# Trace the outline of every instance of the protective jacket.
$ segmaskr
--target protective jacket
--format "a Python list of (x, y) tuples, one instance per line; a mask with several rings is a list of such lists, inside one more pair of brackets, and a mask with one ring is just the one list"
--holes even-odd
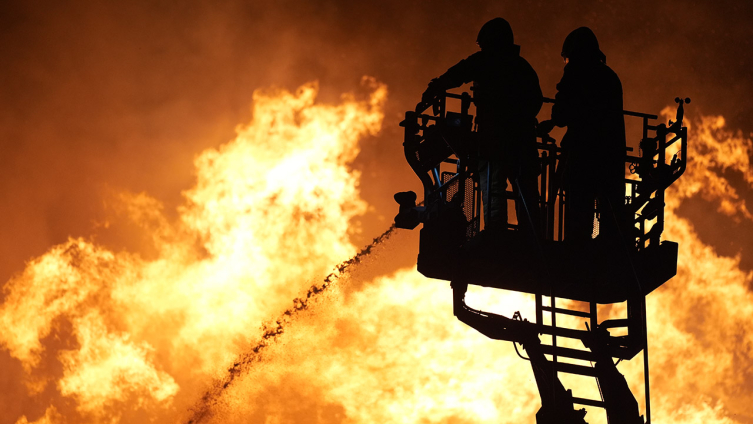
[(626, 146), (622, 88), (619, 78), (605, 63), (596, 56), (570, 61), (565, 67), (564, 74), (557, 87), (558, 91), (552, 111), (552, 121), (558, 126), (567, 126), (567, 131), (561, 143), (565, 156), (565, 168), (568, 209), (565, 224), (565, 238), (572, 240), (590, 240), (593, 232), (594, 201), (598, 200), (600, 215), (599, 234), (608, 237), (616, 237), (625, 231), (624, 201), (625, 197), (624, 170)]
[(624, 155), (626, 151), (625, 128), (623, 113), (623, 96), (621, 83), (617, 75), (604, 63), (596, 59), (573, 61), (566, 65), (562, 79), (557, 85), (557, 92), (552, 110), (552, 119), (557, 126), (567, 126), (567, 132), (562, 141), (562, 146), (570, 155), (570, 167), (573, 172), (604, 176), (612, 174), (612, 178), (623, 178)]
[(520, 47), (513, 44), (504, 48), (482, 50), (459, 62), (430, 84), (430, 90), (443, 91), (470, 82), (474, 83), (473, 93), (477, 116), (476, 121), (481, 138), (481, 155), (491, 160), (535, 160), (538, 154), (535, 143), (535, 133), (536, 117), (542, 105), (543, 99), (537, 74), (527, 61), (519, 55)]

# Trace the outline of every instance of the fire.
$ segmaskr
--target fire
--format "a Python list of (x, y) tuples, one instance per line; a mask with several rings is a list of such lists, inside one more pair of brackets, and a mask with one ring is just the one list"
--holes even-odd
[[(73, 238), (28, 263), (26, 269), (5, 284), (5, 301), (0, 308), (0, 345), (24, 366), (29, 395), (56, 392), (41, 422), (55, 422), (60, 414), (79, 422), (137, 421), (139, 409), (149, 417), (168, 416), (185, 409), (217, 369), (221, 369), (258, 330), (260, 323), (287, 307), (290, 299), (305, 291), (312, 278), (329, 273), (330, 267), (355, 253), (356, 247), (349, 242), (354, 218), (363, 213), (367, 206), (359, 196), (359, 174), (348, 167), (359, 152), (358, 139), (379, 132), (387, 87), (365, 77), (371, 95), (363, 101), (346, 94), (339, 105), (316, 104), (317, 83), (306, 84), (293, 93), (281, 89), (255, 92), (252, 122), (237, 128), (238, 137), (216, 149), (206, 150), (196, 158), (197, 185), (184, 193), (186, 200), (175, 223), (166, 219), (159, 202), (145, 194), (121, 194), (125, 211), (152, 235), (157, 257), (147, 259), (136, 253), (110, 251), (87, 239)], [(60, 376), (44, 372), (53, 364), (63, 369)]]
[(54, 406), (49, 406), (42, 417), (37, 420), (30, 422), (23, 415), (15, 424), (52, 424), (64, 421), (64, 417), (60, 414)]
[[(750, 359), (753, 355), (753, 297), (749, 289), (753, 279), (753, 273), (741, 269), (739, 257), (724, 257), (700, 240), (692, 222), (680, 215), (678, 209), (683, 200), (699, 195), (706, 201), (716, 205), (717, 211), (737, 221), (753, 221), (747, 205), (727, 176), (732, 171), (739, 173), (748, 190), (753, 186), (753, 169), (750, 162), (753, 146), (751, 139), (726, 129), (723, 116), (700, 118), (692, 127), (688, 169), (685, 176), (667, 194), (666, 238), (680, 242), (678, 276), (648, 298), (649, 316), (653, 321), (649, 327), (649, 340), (655, 389), (657, 405), (664, 411), (667, 422), (753, 422), (750, 405), (753, 400), (753, 386), (749, 383), (753, 370)], [(678, 392), (685, 392), (685, 396), (672, 396)], [(667, 305), (682, 305), (672, 309)]]
[[(449, 286), (422, 278), (413, 268), (374, 280), (354, 293), (344, 285), (338, 286), (318, 311), (303, 318), (266, 353), (264, 360), (227, 390), (208, 422), (278, 421), (283, 422), (464, 422), (532, 422), (540, 401), (529, 364), (518, 357), (510, 343), (491, 341), (453, 319)], [(724, 130), (721, 117), (701, 117), (692, 128), (690, 144), (690, 164), (686, 174), (668, 194), (666, 239), (681, 242), (678, 276), (648, 297), (653, 421), (659, 423), (747, 423), (753, 420), (749, 410), (753, 389), (750, 385), (753, 303), (748, 287), (753, 275), (740, 269), (740, 259), (720, 256), (694, 232), (692, 223), (677, 210), (682, 201), (697, 196), (716, 204), (724, 214), (730, 211), (724, 204), (734, 204), (738, 219), (747, 219), (745, 204), (724, 174), (725, 168), (738, 170), (750, 186), (753, 176), (747, 159), (753, 152), (751, 140)], [(510, 314), (516, 309), (532, 319), (532, 300), (516, 292), (490, 297), (488, 290), (469, 294), (469, 303)], [(619, 365), (643, 409), (643, 365), (639, 357)], [(598, 391), (592, 379), (562, 379), (579, 396), (598, 398)], [(606, 422), (593, 408), (587, 417), (589, 423)], [(615, 317), (624, 316), (624, 304), (611, 308)]]
[[(254, 97), (253, 120), (230, 142), (196, 157), (197, 180), (174, 222), (165, 217), (159, 202), (145, 194), (125, 194), (120, 197), (126, 211), (152, 235), (157, 254), (148, 258), (136, 253), (110, 251), (87, 239), (74, 238), (37, 258), (5, 285), (5, 301), (0, 308), (0, 345), (25, 367), (27, 397), (46, 401), (42, 409), (14, 418), (17, 423), (189, 421), (197, 409), (206, 408), (194, 422), (213, 423), (256, 422), (370, 423), (375, 422), (532, 422), (540, 400), (529, 364), (518, 357), (511, 343), (490, 341), (452, 316), (451, 291), (447, 283), (428, 280), (410, 268), (372, 279), (353, 269), (290, 315), (265, 349), (255, 349), (260, 324), (291, 308), (291, 301), (357, 251), (349, 241), (354, 219), (368, 207), (359, 195), (360, 174), (348, 167), (358, 153), (358, 140), (380, 130), (386, 87), (367, 79), (372, 94), (364, 102), (346, 95), (339, 105), (316, 104), (317, 85), (308, 83), (293, 94), (284, 90), (259, 91)], [(741, 268), (739, 257), (725, 257), (703, 242), (680, 208), (684, 200), (700, 197), (733, 222), (753, 221), (744, 199), (728, 175), (738, 173), (747, 188), (753, 187), (752, 140), (725, 129), (722, 117), (703, 117), (693, 122), (687, 174), (667, 193), (666, 238), (681, 243), (677, 277), (648, 297), (653, 422), (662, 423), (753, 423), (748, 405), (752, 403), (753, 299), (748, 289), (753, 274)], [(525, 318), (533, 319), (533, 299), (523, 294), (478, 290), (469, 293), (469, 304), (507, 314), (520, 310)], [(618, 364), (642, 406), (642, 364), (638, 358)], [(592, 382), (565, 381), (578, 395), (599, 396)], [(390, 243), (404, 243), (417, 232), (396, 233)], [(202, 396), (216, 383), (220, 388), (208, 404)], [(382, 259), (391, 245), (387, 242), (373, 248)], [(589, 423), (603, 422), (603, 418), (589, 412)], [(611, 309), (621, 316), (620, 305)]]
[[(439, 421), (481, 422), (498, 421), (510, 416), (515, 421), (525, 421), (538, 400), (529, 370), (522, 366), (509, 343), (495, 343), (472, 331), (453, 318), (450, 287), (429, 281), (412, 269), (406, 269), (373, 281), (358, 292), (348, 294), (346, 285), (337, 286), (332, 294), (336, 299), (327, 299), (327, 307), (296, 321), (295, 331), (267, 352), (266, 359), (225, 394), (226, 402), (218, 407), (211, 422), (243, 422), (273, 415), (282, 422), (313, 422), (303, 417), (321, 415), (320, 423), (339, 422), (334, 416), (325, 418), (330, 410), (353, 422), (416, 422), (424, 420)], [(518, 390), (509, 391), (507, 380), (516, 382)], [(499, 405), (516, 405), (509, 410)]]
[[(745, 203), (724, 173), (730, 171), (739, 173), (748, 186), (753, 186), (753, 169), (751, 165), (751, 152), (753, 152), (753, 141), (738, 134), (725, 130), (725, 119), (721, 116), (705, 116), (700, 118), (699, 126), (688, 129), (693, 132), (694, 142), (689, 147), (693, 160), (689, 162), (687, 176), (683, 177), (683, 183), (672, 187), (672, 196), (667, 199), (669, 209), (676, 209), (681, 200), (699, 194), (705, 200), (718, 203), (717, 210), (737, 220), (744, 218), (753, 221), (753, 217)], [(661, 112), (666, 117), (672, 117), (672, 110), (667, 108)]]

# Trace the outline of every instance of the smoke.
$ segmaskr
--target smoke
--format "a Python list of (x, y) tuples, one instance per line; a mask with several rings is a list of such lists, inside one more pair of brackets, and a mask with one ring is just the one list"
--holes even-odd
[[(516, 357), (510, 343), (490, 341), (452, 318), (451, 290), (422, 277), (413, 269), (404, 269), (377, 279), (348, 295), (345, 284), (337, 286), (325, 303), (318, 304), (268, 347), (266, 359), (240, 375), (212, 406), (211, 422), (315, 422), (326, 423), (395, 421), (404, 422), (518, 422), (531, 420), (539, 406), (538, 394), (528, 364)], [(677, 213), (682, 203), (700, 197), (729, 215), (728, 220), (748, 221), (746, 200), (736, 193), (753, 187), (750, 182), (736, 190), (725, 176), (728, 167), (737, 169), (748, 182), (752, 174), (748, 159), (753, 151), (751, 140), (725, 128), (722, 117), (702, 117), (691, 124), (690, 161), (686, 174), (667, 194), (667, 226), (664, 238), (681, 243), (677, 276), (647, 297), (653, 422), (681, 423), (753, 423), (748, 406), (752, 399), (751, 373), (753, 298), (748, 288), (753, 280), (753, 273), (740, 268), (740, 258), (723, 256), (699, 238), (691, 221)], [(488, 291), (470, 294), (470, 301), (508, 315), (515, 309), (532, 318), (532, 298), (516, 293), (493, 294)], [(643, 363), (638, 358), (618, 364), (643, 409)], [(594, 382), (568, 378), (564, 383), (580, 397), (599, 398)], [(589, 423), (605, 422), (594, 408), (587, 417)], [(626, 312), (618, 305), (611, 310), (615, 318)], [(724, 205), (735, 203), (734, 211)]]
[[(0, 343), (25, 371), (15, 386), (26, 383), (26, 392), (50, 403), (64, 416), (83, 422), (113, 421), (138, 422), (146, 417), (171, 416), (176, 403), (184, 409), (215, 371), (225, 367), (262, 321), (285, 310), (288, 301), (310, 286), (312, 277), (326, 274), (333, 264), (357, 252), (348, 235), (358, 226), (352, 221), (367, 208), (358, 195), (359, 173), (347, 167), (359, 153), (358, 140), (380, 130), (386, 87), (370, 78), (362, 79), (369, 92), (365, 101), (346, 94), (338, 105), (316, 104), (317, 84), (306, 84), (293, 93), (281, 89), (255, 92), (253, 118), (247, 126), (238, 126), (236, 138), (216, 149), (208, 149), (196, 158), (197, 183), (184, 194), (186, 201), (178, 210), (179, 220), (168, 220), (160, 203), (145, 194), (122, 194), (121, 208), (151, 237), (154, 253), (150, 258), (126, 251), (114, 252), (86, 238), (72, 238), (33, 260), (4, 287), (5, 300), (0, 309), (0, 322), (5, 330), (0, 336)], [(371, 246), (345, 262), (287, 312), (305, 309), (308, 301), (371, 251)], [(392, 234), (390, 230), (372, 243), (377, 243)], [(50, 373), (50, 365), (62, 368)]]
[[(0, 141), (2, 149), (0, 172), (0, 278), (6, 282), (2, 297), (3, 311), (18, 320), (4, 322), (4, 347), (0, 422), (83, 422), (78, 401), (96, 410), (104, 398), (114, 399), (104, 414), (125, 422), (174, 421), (225, 376), (229, 366), (259, 340), (258, 325), (283, 311), (315, 281), (390, 225), (394, 211), (392, 193), (420, 187), (402, 157), (400, 119), (416, 102), (428, 81), (475, 50), (475, 32), (492, 16), (508, 18), (523, 54), (538, 72), (544, 94), (551, 96), (562, 71), (560, 44), (569, 31), (584, 24), (594, 29), (611, 66), (622, 77), (626, 108), (648, 112), (660, 110), (677, 95), (693, 97), (689, 112), (727, 125), (707, 132), (714, 143), (690, 157), (713, 158), (686, 175), (709, 175), (707, 180), (679, 181), (675, 217), (669, 216), (666, 238), (681, 241), (685, 264), (710, 263), (705, 272), (681, 263), (681, 277), (697, 278), (687, 294), (679, 276), (649, 298), (650, 314), (672, 329), (656, 333), (651, 349), (656, 417), (686, 423), (698, 418), (746, 422), (747, 318), (752, 223), (741, 207), (750, 208), (749, 168), (738, 166), (751, 151), (735, 140), (750, 140), (752, 117), (747, 96), (751, 91), (751, 3), (726, 1), (673, 2), (476, 2), (467, 6), (448, 1), (414, 3), (321, 1), (260, 4), (236, 1), (163, 3), (145, 2), (4, 2), (0, 8)], [(290, 422), (382, 420), (469, 422), (529, 419), (538, 399), (528, 371), (507, 345), (490, 343), (452, 320), (448, 290), (403, 270), (415, 261), (417, 233), (404, 234), (367, 267), (353, 268), (347, 284), (328, 292), (328, 304), (304, 313), (267, 352), (262, 365), (255, 366), (220, 399), (216, 419)], [(205, 225), (216, 217), (210, 207), (195, 215), (195, 226), (180, 223), (185, 190), (198, 180), (193, 156), (235, 137), (235, 125), (252, 121), (249, 105), (257, 88), (274, 86), (293, 90), (308, 81), (320, 80), (322, 103), (339, 105), (342, 92), (371, 92), (359, 86), (361, 75), (372, 75), (390, 87), (381, 133), (361, 138), (344, 171), (359, 171), (358, 200), (340, 232), (346, 243), (310, 263), (287, 254), (294, 244), (309, 248), (315, 243), (282, 243), (271, 249), (301, 272), (269, 289), (231, 278), (259, 271), (255, 258), (245, 262), (225, 249), (227, 279), (208, 279), (207, 258), (215, 254)], [(222, 198), (239, 211), (248, 206), (226, 191)], [(163, 335), (183, 326), (199, 330), (179, 332), (177, 341)], [(720, 376), (709, 383), (690, 383), (698, 375)], [(356, 374), (363, 390), (349, 377), (363, 365), (373, 372)], [(177, 296), (185, 310), (159, 302)], [(396, 322), (410, 335), (401, 335), (384, 324)], [(103, 385), (85, 388), (83, 380), (99, 378)], [(179, 252), (161, 249), (167, 242), (185, 247)], [(709, 128), (698, 122), (691, 132), (694, 137)], [(21, 323), (36, 329), (31, 334), (14, 330)], [(12, 310), (13, 299), (26, 301), (28, 306)], [(229, 235), (220, 225), (211, 229), (221, 238)], [(34, 284), (14, 293), (18, 280)], [(412, 360), (392, 356), (414, 350)], [(329, 344), (338, 348), (332, 359), (325, 351)], [(681, 343), (678, 350), (662, 348), (669, 342)], [(249, 234), (225, 240), (243, 243)], [(87, 373), (70, 371), (92, 363)], [(103, 275), (91, 276), (85, 269), (98, 269)], [(243, 219), (222, 224), (247, 226)], [(364, 412), (371, 404), (383, 414)], [(510, 395), (509, 381), (521, 384)], [(673, 314), (684, 301), (691, 307)], [(199, 189), (194, 198), (211, 198)], [(183, 278), (164, 278), (166, 270)], [(117, 362), (131, 357), (133, 367)], [(419, 404), (419, 414), (404, 409)], [(88, 390), (92, 398), (74, 396)]]
[(3, 147), (0, 170), (1, 216), (0, 239), (13, 241), (0, 245), (0, 280), (4, 281), (24, 267), (24, 262), (75, 235), (97, 232), (99, 243), (116, 250), (147, 251), (150, 243), (125, 224), (116, 225), (101, 200), (113, 191), (147, 192), (162, 202), (168, 215), (183, 201), (180, 192), (193, 184), (192, 155), (232, 138), (235, 125), (249, 120), (249, 102), (255, 89), (272, 85), (293, 89), (312, 79), (321, 81), (323, 101), (335, 101), (341, 93), (357, 90), (361, 75), (372, 75), (393, 89), (385, 109), (385, 132), (362, 144), (362, 154), (353, 164), (375, 183), (363, 184), (362, 195), (374, 208), (363, 217), (364, 231), (353, 243), (363, 245), (389, 225), (393, 187), (415, 179), (402, 161), (398, 123), (404, 111), (412, 108), (428, 81), (476, 49), (475, 36), (482, 23), (497, 15), (509, 19), (523, 54), (538, 72), (544, 94), (552, 96), (562, 72), (560, 45), (569, 31), (584, 24), (593, 27), (612, 66), (622, 79), (627, 109), (656, 112), (678, 95), (692, 97), (697, 111), (725, 116), (731, 125), (749, 134), (753, 119), (746, 94), (751, 92), (751, 4), (736, 1), (666, 2), (478, 2), (460, 7), (456, 2), (405, 2), (287, 1), (259, 4), (229, 0), (210, 5), (192, 0), (171, 4), (148, 2), (24, 2), (10, 0), (0, 5), (0, 50), (4, 60), (0, 72), (0, 141)]

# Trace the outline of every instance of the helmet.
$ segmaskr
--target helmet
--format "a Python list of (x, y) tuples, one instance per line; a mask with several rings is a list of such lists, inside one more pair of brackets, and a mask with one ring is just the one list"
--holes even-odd
[(476, 42), (482, 50), (487, 49), (493, 49), (506, 47), (513, 44), (514, 40), (512, 30), (508, 22), (502, 18), (494, 18), (483, 25), (478, 34)]
[(597, 59), (602, 62), (606, 62), (606, 57), (601, 51), (596, 37), (592, 30), (587, 27), (580, 27), (569, 34), (564, 41), (561, 54), (563, 58), (574, 59)]

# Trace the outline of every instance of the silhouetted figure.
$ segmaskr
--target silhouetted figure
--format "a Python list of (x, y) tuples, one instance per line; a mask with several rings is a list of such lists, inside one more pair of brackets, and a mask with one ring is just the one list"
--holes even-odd
[(557, 85), (557, 92), (552, 112), (552, 120), (543, 122), (538, 126), (542, 132), (547, 132), (555, 125), (568, 128), (561, 145), (565, 153), (564, 170), (567, 208), (565, 218), (565, 239), (571, 241), (583, 241), (592, 239), (595, 200), (600, 214), (599, 235), (609, 239), (618, 237), (625, 224), (625, 197), (624, 168), (626, 149), (622, 88), (619, 78), (606, 64), (606, 57), (601, 51), (595, 35), (588, 27), (581, 27), (570, 33), (565, 40), (562, 51), (566, 64), (563, 77)]
[(525, 59), (519, 55), (520, 47), (514, 43), (512, 30), (508, 22), (501, 18), (495, 18), (484, 25), (478, 34), (477, 43), (482, 50), (457, 63), (441, 76), (432, 80), (423, 95), (422, 101), (427, 102), (446, 90), (473, 81), (473, 94), (477, 112), (476, 121), (479, 138), (479, 172), (486, 229), (506, 229), (507, 219), (507, 201), (505, 194), (508, 178), (513, 185), (513, 189), (523, 201), (516, 201), (516, 210), (520, 227), (529, 230), (539, 225), (539, 196), (537, 184), (539, 169), (535, 134), (536, 117), (542, 105), (542, 95), (537, 74)]

